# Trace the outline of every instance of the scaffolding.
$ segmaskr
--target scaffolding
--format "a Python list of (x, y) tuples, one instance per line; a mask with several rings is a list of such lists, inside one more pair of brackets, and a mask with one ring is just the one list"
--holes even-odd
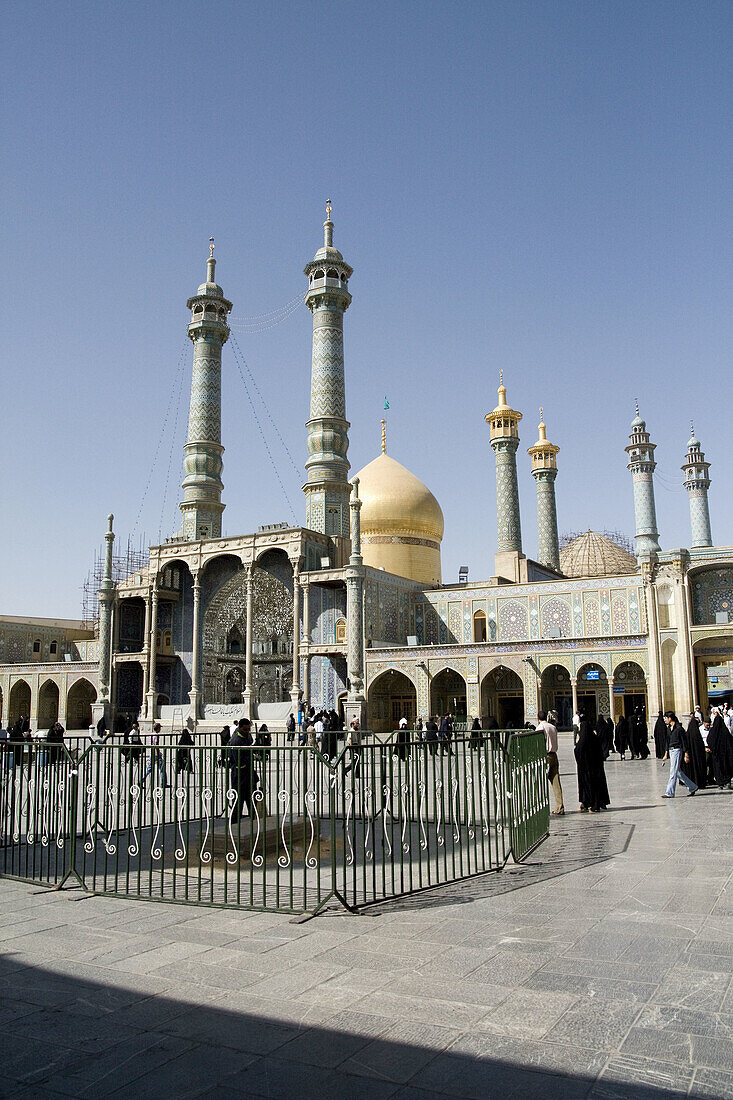
[[(604, 530), (596, 533), (601, 534), (619, 547), (633, 556), (635, 555), (634, 541), (619, 531), (614, 531)], [(576, 539), (589, 532), (585, 531), (574, 531), (565, 533), (560, 537), (559, 544), (560, 549), (563, 549)]]
[[(99, 603), (98, 594), (104, 577), (105, 559), (105, 549), (101, 547), (95, 552), (93, 565), (82, 587), (82, 621), (86, 629), (95, 629), (98, 621), (99, 613)], [(140, 535), (137, 545), (133, 544), (131, 536), (128, 535), (126, 547), (113, 554), (112, 563), (112, 581), (117, 586), (134, 573), (141, 570), (147, 566), (149, 558), (145, 535)]]

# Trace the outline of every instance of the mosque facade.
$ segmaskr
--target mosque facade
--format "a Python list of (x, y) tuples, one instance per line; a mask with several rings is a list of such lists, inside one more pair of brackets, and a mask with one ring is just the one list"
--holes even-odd
[[(188, 432), (184, 452), (180, 532), (149, 550), (147, 564), (118, 584), (112, 581), (113, 521), (107, 522), (105, 578), (99, 593), (99, 623), (94, 633), (54, 620), (0, 620), (0, 706), (4, 725), (26, 714), (34, 730), (59, 719), (68, 729), (84, 728), (103, 713), (111, 726), (117, 716), (214, 729), (245, 714), (277, 728), (303, 705), (335, 709), (379, 733), (435, 712), (498, 720), (501, 727), (517, 727), (552, 706), (567, 726), (575, 709), (618, 717), (642, 705), (650, 716), (672, 708), (684, 719), (716, 694), (709, 670), (733, 662), (733, 548), (713, 546), (709, 505), (709, 466), (693, 430), (681, 468), (690, 503), (691, 546), (665, 552), (659, 542), (654, 493), (655, 445), (637, 408), (626, 450), (632, 482), (636, 529), (634, 555), (605, 535), (589, 531), (560, 549), (555, 492), (559, 447), (549, 440), (541, 409), (537, 441), (527, 450), (536, 491), (538, 543), (534, 560), (523, 546), (517, 469), (522, 413), (510, 407), (502, 377), (496, 407), (486, 415), (496, 474), (496, 549), (493, 575), (480, 582), (442, 583), (440, 552), (445, 527), (439, 502), (419, 479), (387, 453), (384, 431), (381, 453), (351, 478), (344, 361), (344, 316), (350, 304), (351, 268), (333, 243), (333, 224), (328, 206), (323, 245), (304, 269), (313, 328), (303, 528), (267, 523), (248, 535), (222, 536), (224, 446), (221, 439), (221, 363), (232, 305), (216, 281), (212, 245), (205, 281), (188, 301), (193, 360)], [(54, 624), (64, 653), (43, 653), (47, 630), (36, 624)]]

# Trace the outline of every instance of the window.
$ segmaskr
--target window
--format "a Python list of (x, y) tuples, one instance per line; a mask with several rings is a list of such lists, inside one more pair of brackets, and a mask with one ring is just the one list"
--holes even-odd
[(481, 609), (474, 614), (473, 621), (473, 638), (474, 642), (485, 642), (487, 639), (487, 624), (486, 615)]
[(163, 638), (163, 648), (165, 653), (167, 654), (171, 653), (172, 649), (172, 634), (170, 630), (165, 630)]
[(40, 654), (41, 650), (41, 641), (37, 639), (33, 641), (33, 654)]
[(329, 269), (326, 276), (330, 279), (338, 279), (339, 277), (338, 272), (334, 269)]
[(50, 654), (55, 656), (58, 652), (58, 644), (55, 640), (50, 643)]
[(314, 277), (316, 280), (324, 278), (324, 271), (320, 269), (319, 269), (314, 272)]
[(335, 635), (337, 644), (342, 644), (346, 642), (347, 623), (345, 619), (341, 618), (336, 622)]

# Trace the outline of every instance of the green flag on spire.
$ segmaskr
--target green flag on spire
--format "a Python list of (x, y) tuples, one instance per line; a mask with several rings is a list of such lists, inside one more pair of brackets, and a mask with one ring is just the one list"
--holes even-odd
[(385, 395), (384, 402), (384, 409), (387, 410), (390, 408), (389, 402), (386, 396)]

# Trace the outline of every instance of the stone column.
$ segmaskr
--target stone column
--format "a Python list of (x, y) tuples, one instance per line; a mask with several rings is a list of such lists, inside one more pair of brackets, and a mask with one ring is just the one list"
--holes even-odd
[(199, 572), (195, 571), (193, 575), (193, 622), (191, 687), (189, 693), (189, 700), (191, 707), (191, 716), (195, 723), (199, 719), (200, 671), (200, 587)]
[(614, 678), (611, 676), (607, 678), (609, 697), (609, 715), (613, 721), (614, 718), (614, 697), (613, 693), (614, 685)]
[(300, 559), (292, 561), (293, 571), (293, 642), (292, 665), (292, 681), (290, 695), (292, 712), (297, 722), (298, 706), (300, 695)]
[(576, 677), (571, 677), (571, 686), (572, 698), (573, 714), (579, 714), (578, 703), (577, 680)]
[(151, 589), (149, 586), (145, 600), (145, 612), (142, 655), (143, 681), (143, 708), (146, 708), (146, 702), (149, 685), (149, 664), (148, 666), (150, 648), (151, 596)]
[(361, 502), (358, 495), (359, 478), (354, 478), (351, 483), (350, 516), (351, 554), (346, 572), (347, 590), (347, 675), (349, 682), (349, 689), (345, 706), (345, 716), (347, 725), (356, 717), (363, 728), (366, 717), (366, 700), (364, 696), (364, 628), (363, 624), (364, 570), (360, 547), (360, 516)]
[(663, 708), (663, 689), (661, 680), (660, 649), (656, 595), (655, 586), (647, 580), (644, 587), (647, 611), (648, 643), (649, 674), (647, 686), (648, 708), (648, 716), (658, 715)]
[(689, 607), (687, 577), (685, 576), (680, 580), (681, 630), (677, 633), (683, 649), (684, 663), (684, 689), (681, 708), (682, 714), (678, 713), (680, 720), (686, 725), (693, 714), (695, 691), (691, 647)]
[(99, 592), (99, 656), (98, 679), (98, 703), (109, 703), (110, 698), (110, 668), (112, 617), (112, 603), (114, 596), (114, 585), (112, 579), (112, 552), (114, 539), (113, 526), (113, 515), (109, 514), (108, 519), (108, 528), (105, 538), (106, 543), (104, 576)]
[(151, 722), (155, 722), (155, 704), (157, 695), (156, 688), (157, 631), (158, 601), (158, 579), (156, 574), (153, 584), (151, 603), (148, 673), (148, 686), (146, 710), (146, 716)]
[(245, 657), (245, 688), (242, 695), (246, 718), (253, 719), (253, 704), (254, 700), (252, 679), (253, 673), (252, 649), (253, 645), (253, 581), (254, 565), (245, 565), (246, 622)]
[(303, 610), (302, 614), (303, 628), (303, 640), (306, 644), (310, 644), (310, 583), (306, 578), (301, 584), (303, 595)]
[(112, 579), (112, 557), (114, 537), (113, 528), (113, 514), (108, 515), (108, 529), (105, 535), (105, 563), (104, 574), (99, 593), (99, 641), (98, 664), (98, 689), (97, 700), (92, 707), (94, 725), (103, 717), (106, 729), (112, 728), (111, 701), (110, 690), (111, 684), (112, 624), (112, 605), (116, 588)]

